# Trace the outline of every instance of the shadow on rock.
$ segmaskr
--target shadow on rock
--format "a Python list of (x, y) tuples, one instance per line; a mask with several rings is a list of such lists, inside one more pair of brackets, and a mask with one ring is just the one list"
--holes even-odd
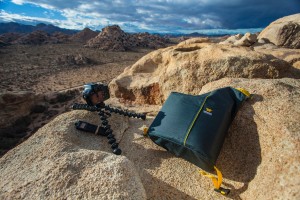
[(130, 160), (134, 163), (139, 173), (147, 195), (147, 199), (187, 199), (191, 200), (196, 198), (191, 196), (162, 180), (156, 177), (149, 172), (157, 171), (162, 165), (163, 161), (169, 160), (175, 158), (174, 155), (158, 146), (149, 139), (139, 134), (143, 132), (138, 128), (144, 125), (149, 127), (153, 120), (154, 119), (146, 119), (145, 121), (134, 119), (130, 121), (129, 129), (126, 132), (120, 144), (123, 151), (122, 155), (126, 156)]
[(146, 172), (143, 173), (143, 178), (149, 181), (149, 183), (143, 183), (147, 195), (147, 199), (178, 199), (191, 200), (195, 200), (197, 199), (181, 191), (174, 187), (159, 179), (154, 177), (150, 174)]
[(255, 112), (252, 105), (258, 102), (264, 100), (262, 96), (254, 94), (250, 100), (246, 101), (238, 113), (232, 124), (230, 128), (217, 162), (217, 165), (223, 173), (223, 177), (234, 181), (241, 182), (244, 184), (241, 188), (234, 188), (232, 185), (224, 183), (225, 186), (232, 189), (229, 197), (235, 199), (240, 199), (240, 195), (247, 190), (249, 182), (254, 179), (257, 172), (257, 169), (260, 164), (262, 159), (261, 155), (261, 151), (258, 132), (256, 123), (254, 119)]

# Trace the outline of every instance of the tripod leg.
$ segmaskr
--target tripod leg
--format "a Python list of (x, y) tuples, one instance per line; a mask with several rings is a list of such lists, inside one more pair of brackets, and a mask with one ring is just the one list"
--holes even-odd
[(136, 113), (131, 111), (119, 109), (120, 108), (115, 108), (108, 106), (110, 105), (106, 105), (105, 104), (104, 109), (110, 111), (108, 112), (113, 112), (121, 115), (130, 117), (135, 118), (140, 118), (144, 120), (146, 119), (146, 114), (142, 113)]

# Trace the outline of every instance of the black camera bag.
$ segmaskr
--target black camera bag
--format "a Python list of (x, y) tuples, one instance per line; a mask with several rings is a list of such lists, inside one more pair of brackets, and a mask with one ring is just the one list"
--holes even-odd
[(152, 141), (178, 156), (196, 165), (206, 171), (211, 172), (216, 171), (215, 165), (229, 127), (242, 103), (250, 95), (245, 89), (237, 89), (230, 87), (213, 90), (212, 92), (196, 96), (173, 92), (169, 96), (162, 107), (160, 111), (152, 123), (148, 130), (148, 134)]

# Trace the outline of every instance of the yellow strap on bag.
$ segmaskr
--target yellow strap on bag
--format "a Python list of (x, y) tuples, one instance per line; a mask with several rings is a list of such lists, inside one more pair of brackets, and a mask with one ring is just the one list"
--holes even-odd
[(229, 191), (231, 190), (220, 187), (222, 183), (223, 178), (222, 175), (221, 171), (217, 169), (218, 168), (214, 166), (214, 168), (217, 174), (217, 177), (214, 176), (214, 175), (206, 173), (205, 171), (199, 170), (199, 173), (204, 176), (210, 178), (211, 178), (211, 179), (213, 183), (215, 188), (214, 190), (217, 192), (222, 194), (223, 195), (227, 195), (231, 192)]
[(234, 88), (244, 94), (248, 99), (251, 95), (246, 89), (242, 88)]
[(145, 137), (149, 136), (148, 135), (149, 128), (145, 125), (144, 125), (139, 129), (143, 131), (143, 136)]

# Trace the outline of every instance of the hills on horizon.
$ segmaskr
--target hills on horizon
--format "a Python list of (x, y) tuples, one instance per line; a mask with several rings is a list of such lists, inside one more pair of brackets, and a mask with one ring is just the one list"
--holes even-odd
[[(61, 28), (57, 26), (50, 24), (40, 23), (36, 25), (36, 26), (23, 24), (15, 22), (10, 22), (6, 23), (0, 23), (0, 34), (9, 33), (19, 33), (23, 34), (30, 33), (36, 31), (43, 31), (49, 34), (52, 34), (56, 32), (60, 32), (65, 34), (72, 35), (81, 31), (83, 30), (77, 30)], [(202, 37), (207, 36), (205, 37), (215, 36), (213, 37), (222, 36), (236, 34), (238, 33), (236, 32), (228, 32), (228, 34), (225, 30), (224, 32), (220, 31), (214, 31), (216, 32), (208, 33), (201, 33), (195, 32), (186, 34), (182, 33), (152, 33), (150, 34), (163, 36), (178, 37), (184, 36), (189, 37)], [(95, 32), (101, 32), (97, 30), (96, 30)]]
[(56, 32), (61, 32), (65, 34), (72, 35), (80, 31), (81, 30), (76, 30), (66, 29), (55, 26), (51, 24), (48, 24), (40, 23), (35, 26), (31, 25), (27, 25), (14, 22), (9, 22), (7, 23), (0, 23), (0, 34), (9, 33), (20, 33), (24, 34), (29, 33), (36, 31), (43, 31), (47, 33), (52, 34)]

